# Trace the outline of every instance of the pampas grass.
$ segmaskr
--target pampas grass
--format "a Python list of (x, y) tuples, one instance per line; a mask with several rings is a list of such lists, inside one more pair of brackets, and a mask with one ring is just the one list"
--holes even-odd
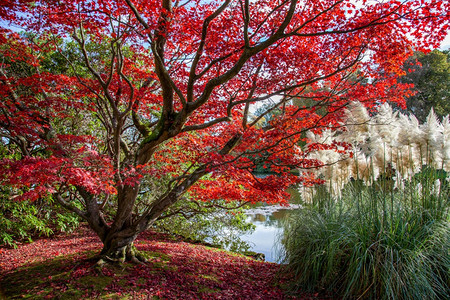
[(425, 166), (430, 166), (436, 169), (442, 169), (450, 173), (450, 123), (449, 116), (444, 117), (442, 123), (438, 121), (432, 109), (426, 121), (423, 125), (412, 115), (407, 116), (398, 112), (394, 112), (387, 103), (379, 106), (377, 112), (371, 117), (365, 108), (360, 102), (352, 102), (345, 114), (343, 130), (338, 131), (326, 130), (321, 135), (315, 135), (310, 132), (307, 136), (311, 143), (321, 143), (330, 145), (334, 143), (347, 143), (353, 146), (352, 155), (337, 154), (334, 150), (321, 150), (309, 152), (309, 157), (323, 162), (324, 167), (315, 170), (316, 176), (323, 178), (327, 186), (334, 196), (339, 197), (342, 189), (349, 180), (358, 178), (363, 180), (366, 185), (370, 185), (380, 177), (388, 173), (397, 174), (396, 178), (400, 181), (409, 180)]
[(286, 221), (284, 233), (281, 239), (285, 249), (284, 261), (287, 271), (295, 275), (291, 287), (293, 292), (301, 290), (327, 291), (346, 299), (449, 299), (450, 245), (450, 190), (449, 186), (450, 156), (450, 122), (447, 115), (440, 123), (431, 110), (425, 124), (420, 124), (414, 116), (407, 116), (394, 111), (386, 104), (379, 107), (377, 113), (371, 117), (361, 104), (353, 103), (347, 112), (346, 125), (341, 132), (328, 130), (322, 135), (309, 135), (311, 142), (346, 143), (353, 145), (353, 156), (338, 155), (330, 150), (311, 152), (310, 156), (323, 162), (325, 166), (315, 171), (316, 175), (324, 179), (326, 185), (317, 187), (300, 187), (306, 205)]

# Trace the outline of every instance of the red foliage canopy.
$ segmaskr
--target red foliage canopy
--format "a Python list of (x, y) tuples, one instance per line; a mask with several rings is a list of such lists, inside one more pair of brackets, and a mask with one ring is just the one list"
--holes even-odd
[[(294, 183), (313, 184), (320, 180), (309, 176), (293, 176), (291, 169), (317, 167), (321, 162), (308, 159), (308, 153), (299, 147), (305, 140), (304, 131), (340, 126), (341, 111), (349, 101), (359, 100), (369, 106), (388, 101), (403, 105), (409, 86), (397, 84), (395, 76), (402, 74), (401, 66), (413, 50), (437, 47), (449, 28), (450, 3), (446, 1), (359, 1), (331, 0), (304, 1), (292, 0), (235, 0), (215, 1), (193, 0), (55, 1), (1, 0), (0, 50), (2, 58), (0, 68), (0, 122), (2, 141), (14, 155), (2, 161), (0, 172), (2, 182), (25, 191), (24, 196), (36, 198), (50, 192), (62, 205), (87, 219), (100, 236), (107, 236), (100, 228), (123, 229), (127, 223), (139, 232), (185, 194), (207, 201), (213, 199), (276, 202), (283, 202), (288, 198), (284, 188)], [(101, 210), (116, 193), (117, 208), (113, 225), (106, 225)], [(263, 164), (273, 174), (261, 179), (252, 175), (255, 166)], [(83, 203), (89, 214), (72, 204), (77, 199)], [(150, 192), (146, 203), (139, 191)], [(132, 217), (133, 211), (141, 213), (141, 218)], [(134, 209), (144, 202), (146, 209)], [(18, 34), (15, 28), (22, 28), (25, 33)]]

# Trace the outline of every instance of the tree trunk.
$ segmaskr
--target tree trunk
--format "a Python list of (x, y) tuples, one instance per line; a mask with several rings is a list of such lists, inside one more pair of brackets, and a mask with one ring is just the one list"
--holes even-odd
[(115, 232), (109, 232), (103, 242), (103, 248), (100, 254), (100, 263), (107, 262), (118, 262), (122, 263), (128, 261), (138, 263), (146, 261), (144, 257), (137, 251), (133, 244), (138, 234), (136, 231), (131, 228), (128, 228), (121, 231)]

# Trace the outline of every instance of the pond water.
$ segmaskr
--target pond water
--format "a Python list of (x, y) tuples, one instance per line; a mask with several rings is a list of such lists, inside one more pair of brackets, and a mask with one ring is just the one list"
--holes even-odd
[[(280, 262), (283, 247), (280, 240), (283, 230), (283, 223), (286, 219), (288, 215), (300, 207), (298, 204), (290, 204), (290, 207), (283, 207), (278, 205), (262, 206), (255, 207), (245, 211), (245, 213), (249, 221), (256, 226), (255, 231), (252, 233), (241, 236), (241, 240), (248, 242), (250, 246), (250, 251), (261, 253), (265, 254), (265, 260), (269, 262)], [(297, 189), (291, 189), (291, 202), (295, 203), (299, 201), (299, 195)]]

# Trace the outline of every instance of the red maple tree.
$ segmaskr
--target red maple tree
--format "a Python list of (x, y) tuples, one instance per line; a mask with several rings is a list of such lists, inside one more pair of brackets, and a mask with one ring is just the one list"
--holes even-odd
[[(320, 162), (308, 158), (308, 151), (298, 146), (305, 141), (305, 131), (340, 126), (342, 110), (350, 101), (358, 100), (370, 106), (390, 100), (404, 106), (403, 96), (409, 93), (408, 86), (397, 84), (396, 79), (406, 58), (415, 50), (437, 47), (449, 28), (450, 3), (446, 1), (355, 1), (333, 0), (302, 1), (292, 0), (233, 0), (217, 1), (191, 0), (57, 1), (1, 0), (0, 50), (2, 58), (0, 69), (0, 133), (3, 143), (13, 155), (1, 161), (0, 176), (2, 183), (22, 192), (19, 197), (33, 199), (49, 197), (86, 220), (103, 242), (102, 257), (114, 260), (137, 260), (132, 244), (138, 234), (147, 229), (170, 207), (182, 197), (207, 201), (216, 200), (284, 203), (288, 198), (285, 188), (296, 183), (310, 185), (321, 181), (305, 173), (300, 176), (292, 175), (292, 169), (305, 169), (320, 166)], [(272, 175), (257, 179), (252, 172), (262, 162)], [(345, 152), (343, 145), (327, 146)]]

